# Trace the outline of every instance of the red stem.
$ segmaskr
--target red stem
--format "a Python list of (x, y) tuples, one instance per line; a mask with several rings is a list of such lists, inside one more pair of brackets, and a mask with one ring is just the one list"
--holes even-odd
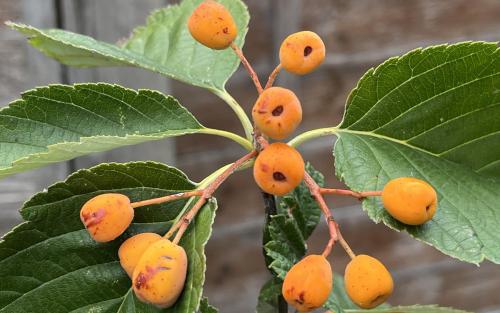
[(371, 196), (380, 196), (382, 195), (382, 191), (371, 191), (357, 192), (350, 190), (339, 189), (327, 188), (320, 188), (320, 193), (323, 194), (333, 194), (337, 195), (350, 196), (354, 197), (358, 199), (362, 199)]
[(356, 257), (352, 250), (342, 236), (338, 225), (334, 219), (322, 195), (321, 191), (322, 189), (306, 171), (304, 174), (304, 181), (309, 188), (311, 195), (315, 198), (319, 205), (325, 217), (329, 230), (330, 238), (322, 254), (322, 255), (326, 257), (330, 254), (334, 244), (338, 240), (346, 252), (351, 258)]
[(160, 204), (165, 202), (172, 201), (185, 198), (189, 198), (195, 196), (199, 196), (203, 194), (203, 190), (195, 190), (191, 191), (183, 192), (166, 196), (157, 198), (150, 199), (142, 201), (131, 203), (132, 208), (135, 208), (148, 205), (156, 204)]
[(233, 42), (230, 46), (234, 51), (239, 58), (249, 74), (259, 94), (260, 95), (263, 91), (263, 89), (259, 79), (256, 73), (248, 61), (245, 57), (242, 50)]
[(236, 161), (232, 164), (213, 181), (204, 189), (202, 195), (195, 204), (180, 220), (176, 222), (164, 236), (166, 238), (170, 238), (176, 230), (178, 230), (176, 235), (174, 239), (173, 238), (173, 243), (178, 244), (184, 233), (191, 222), (198, 212), (217, 189), (235, 170), (242, 166), (242, 164), (251, 159), (258, 153), (254, 150), (253, 150)]
[(277, 65), (270, 75), (266, 84), (264, 88), (265, 89), (267, 89), (273, 86), (275, 80), (282, 68), (282, 67), (281, 63)]

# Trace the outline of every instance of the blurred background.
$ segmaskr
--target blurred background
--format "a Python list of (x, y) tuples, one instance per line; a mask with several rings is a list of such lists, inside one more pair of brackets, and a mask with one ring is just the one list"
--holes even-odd
[[(263, 81), (277, 63), (277, 51), (281, 41), (291, 32), (307, 29), (317, 32), (324, 40), (327, 47), (327, 60), (317, 71), (304, 77), (281, 75), (278, 84), (295, 90), (303, 104), (304, 120), (299, 131), (336, 125), (341, 121), (345, 101), (350, 91), (365, 71), (392, 56), (399, 55), (417, 47), (468, 40), (496, 41), (500, 39), (500, 1), (496, 0), (313, 0), (246, 0), (252, 17), (244, 51)], [(70, 69), (46, 58), (30, 47), (22, 36), (2, 25), (5, 20), (19, 21), (43, 28), (58, 27), (89, 35), (113, 43), (128, 35), (134, 26), (144, 23), (149, 11), (177, 1), (155, 0), (0, 0), (0, 107), (18, 98), (21, 91), (45, 84), (106, 81), (134, 88), (150, 88), (174, 95), (205, 125), (242, 133), (236, 117), (221, 100), (206, 91), (185, 85), (139, 69), (110, 68), (106, 69)], [(390, 300), (392, 304), (436, 304), (485, 313), (500, 312), (500, 266), (485, 262), (479, 267), (454, 260), (402, 233), (397, 233), (368, 219), (357, 201), (341, 198), (330, 198), (330, 203), (347, 239), (356, 252), (374, 255), (386, 264), (394, 276), (396, 289)], [(263, 218), (263, 202), (249, 170), (234, 175), (216, 194), (220, 204), (212, 238), (207, 247), (208, 267), (205, 293), (213, 304), (226, 313), (254, 311), (260, 286), (269, 278), (262, 256), (261, 237)], [(190, 136), (124, 148), (55, 165), (32, 172), (20, 174), (0, 181), (0, 235), (21, 221), (17, 211), (31, 195), (62, 179), (75, 170), (110, 161), (156, 160), (176, 166), (198, 181), (219, 167), (232, 161), (244, 153), (239, 146), (227, 140), (203, 135)], [(342, 186), (334, 177), (332, 149), (333, 138), (321, 138), (301, 146), (304, 157), (325, 175), (329, 186)], [(255, 88), (241, 67), (229, 82), (228, 89), (249, 113), (256, 96)], [(309, 251), (319, 253), (327, 239), (326, 228), (322, 223), (309, 241)], [(347, 260), (342, 249), (335, 249), (331, 259), (335, 270), (342, 272)]]

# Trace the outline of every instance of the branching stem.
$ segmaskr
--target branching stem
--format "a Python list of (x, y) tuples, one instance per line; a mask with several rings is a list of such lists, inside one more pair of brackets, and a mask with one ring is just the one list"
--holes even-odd
[(289, 140), (288, 144), (293, 147), (296, 147), (307, 141), (318, 137), (336, 135), (339, 131), (338, 127), (327, 127), (329, 128), (324, 128), (316, 129), (309, 131), (303, 133), (294, 138), (290, 141)]
[(175, 238), (173, 239), (173, 243), (178, 244), (189, 225), (198, 212), (218, 188), (229, 176), (246, 162), (251, 159), (255, 157), (257, 153), (254, 149), (252, 151), (242, 157), (233, 163), (229, 166), (212, 181), (207, 187), (203, 189), (203, 192), (193, 207), (180, 219), (173, 225), (164, 237), (169, 239), (176, 230), (177, 232)]
[(227, 103), (237, 116), (241, 123), (243, 127), (245, 132), (245, 136), (248, 141), (253, 141), (253, 126), (249, 118), (238, 102), (226, 91), (213, 90), (213, 92), (223, 100)]
[(325, 217), (329, 230), (330, 238), (322, 254), (322, 255), (326, 257), (330, 254), (334, 244), (337, 241), (339, 241), (341, 245), (349, 256), (354, 259), (355, 255), (352, 250), (342, 236), (338, 225), (334, 219), (323, 197), (321, 192), (321, 188), (306, 171), (304, 175), (304, 180), (310, 191), (311, 195), (315, 198), (319, 205)]
[(170, 195), (162, 197), (150, 199), (142, 201), (131, 203), (132, 208), (142, 207), (143, 206), (156, 204), (160, 204), (165, 202), (174, 201), (180, 199), (188, 198), (196, 196), (199, 196), (203, 194), (203, 190), (195, 190), (191, 191), (188, 191)]
[(380, 196), (382, 195), (382, 191), (371, 191), (357, 192), (350, 190), (339, 189), (327, 188), (320, 188), (320, 193), (324, 195), (325, 194), (331, 194), (347, 196), (351, 196), (360, 200), (367, 197), (372, 196)]
[(265, 89), (267, 89), (273, 86), (275, 80), (280, 72), (282, 68), (281, 62), (280, 64), (278, 64), (269, 76), (268, 80), (264, 88)]
[(232, 140), (239, 144), (245, 149), (250, 152), (253, 148), (252, 144), (249, 140), (242, 137), (234, 133), (222, 130), (210, 128), (205, 128), (201, 130), (200, 129), (200, 133), (206, 134), (215, 135), (227, 138)]
[(242, 50), (233, 42), (232, 44), (231, 42), (231, 47), (239, 58), (246, 69), (252, 80), (259, 94), (260, 95), (263, 91), (263, 89), (259, 79), (256, 73), (244, 55)]

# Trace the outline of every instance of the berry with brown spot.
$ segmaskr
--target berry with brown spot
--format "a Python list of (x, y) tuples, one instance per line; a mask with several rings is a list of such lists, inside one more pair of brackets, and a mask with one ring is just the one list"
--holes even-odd
[(330, 264), (323, 255), (309, 255), (292, 267), (288, 272), (283, 282), (282, 291), (283, 296), (287, 302), (300, 312), (308, 312), (323, 306), (327, 300), (333, 286), (333, 274)]
[(300, 102), (296, 95), (291, 90), (279, 87), (272, 87), (265, 90), (258, 98), (252, 110), (252, 117), (258, 129), (264, 134), (271, 138), (279, 140), (287, 137), (295, 130), (302, 120), (302, 110)]
[(352, 301), (362, 308), (367, 309), (373, 308), (385, 302), (393, 292), (393, 280), (391, 275), (384, 265), (379, 260), (367, 255), (357, 255), (346, 267), (344, 278), (346, 292)]
[(433, 187), (426, 182), (419, 179), (408, 177), (403, 177), (391, 180), (385, 185), (382, 193), (382, 198), (383, 204), (389, 214), (400, 222), (410, 225), (420, 225), (432, 219), (436, 211), (437, 203), (437, 194)]
[(129, 277), (132, 277), (134, 270), (142, 255), (147, 249), (151, 245), (163, 237), (155, 233), (142, 233), (131, 237), (122, 243), (118, 251), (121, 266), (127, 273)]
[(132, 221), (134, 216), (134, 210), (131, 205), (129, 198), (125, 195), (113, 193), (108, 193), (97, 196), (91, 199), (84, 204), (80, 212), (80, 218), (89, 233), (94, 240), (98, 242), (107, 242), (113, 240), (122, 234), (128, 227)]
[(206, 0), (201, 3), (193, 12), (189, 18), (188, 23), (188, 28), (193, 38), (202, 44), (210, 48), (218, 50), (226, 49), (235, 39), (237, 35), (237, 27), (231, 14), (224, 6), (217, 2), (212, 0)]
[(300, 75), (303, 75), (311, 72), (319, 66), (325, 60), (325, 46), (322, 40), (316, 33), (309, 31), (302, 31), (290, 35), (284, 40), (280, 48), (279, 55), (281, 65), (289, 72)]
[(132, 283), (134, 292), (141, 301), (152, 304), (160, 308), (167, 308), (173, 305), (177, 300), (183, 290), (187, 272), (187, 257), (184, 248), (166, 239), (160, 239), (149, 246), (142, 255), (134, 270), (132, 277)]
[(300, 184), (304, 176), (305, 165), (300, 153), (292, 147), (284, 143), (277, 142), (269, 145), (257, 156), (253, 169), (254, 178), (259, 187), (264, 191), (270, 194), (281, 196), (287, 194)]

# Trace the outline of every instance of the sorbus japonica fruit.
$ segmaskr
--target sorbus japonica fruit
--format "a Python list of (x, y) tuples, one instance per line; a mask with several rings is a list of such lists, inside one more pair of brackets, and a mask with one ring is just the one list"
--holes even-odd
[(151, 245), (163, 237), (155, 233), (142, 233), (131, 237), (122, 243), (118, 251), (121, 266), (125, 270), (129, 277), (132, 277), (134, 270), (142, 255), (147, 249)]
[(206, 0), (201, 3), (193, 12), (189, 18), (188, 23), (188, 29), (195, 40), (208, 47), (213, 49), (220, 50), (225, 49), (233, 42), (237, 35), (237, 27), (229, 11), (224, 6), (213, 0)]
[(136, 295), (141, 301), (152, 304), (160, 308), (168, 308), (174, 304), (183, 290), (187, 272), (187, 257), (184, 249), (180, 246), (166, 239), (160, 239), (149, 246), (140, 259), (133, 273), (132, 279), (133, 289)]
[(260, 131), (271, 138), (276, 139), (283, 139), (289, 136), (296, 128), (300, 123), (302, 119), (302, 108), (299, 100), (291, 90), (279, 87), (272, 87), (265, 90), (258, 98), (252, 110), (253, 120)]
[(357, 255), (346, 267), (344, 278), (345, 282), (345, 288), (348, 295), (352, 301), (362, 308), (367, 309), (373, 308), (385, 302), (392, 293), (393, 289), (393, 281), (391, 275), (384, 265), (379, 260), (367, 255)]
[(309, 31), (302, 31), (290, 35), (284, 40), (280, 48), (279, 54), (281, 65), (288, 71), (295, 74), (302, 75), (312, 72), (315, 69), (325, 60), (325, 46), (322, 40), (316, 33)]
[(277, 142), (269, 145), (262, 151), (259, 154), (256, 159), (253, 170), (254, 178), (259, 187), (264, 191), (270, 194), (281, 196), (286, 194), (291, 191), (300, 184), (304, 176), (304, 171), (305, 167), (304, 162), (299, 152), (292, 147), (284, 143)]
[(80, 212), (80, 218), (89, 233), (94, 240), (98, 242), (107, 242), (113, 240), (122, 234), (128, 227), (132, 221), (134, 216), (134, 210), (131, 205), (129, 198), (125, 195), (113, 193), (108, 193), (97, 196), (91, 199), (84, 204)]
[(410, 225), (420, 225), (430, 220), (435, 214), (437, 203), (437, 194), (433, 187), (426, 182), (415, 178), (406, 177), (390, 180), (385, 186), (382, 193), (382, 198), (383, 204), (389, 214), (400, 222)]
[(309, 255), (293, 266), (286, 275), (283, 283), (282, 290), (283, 296), (287, 302), (301, 312), (308, 312), (320, 307), (325, 303), (332, 289), (333, 283), (333, 275), (331, 267), (329, 263), (323, 255)]

